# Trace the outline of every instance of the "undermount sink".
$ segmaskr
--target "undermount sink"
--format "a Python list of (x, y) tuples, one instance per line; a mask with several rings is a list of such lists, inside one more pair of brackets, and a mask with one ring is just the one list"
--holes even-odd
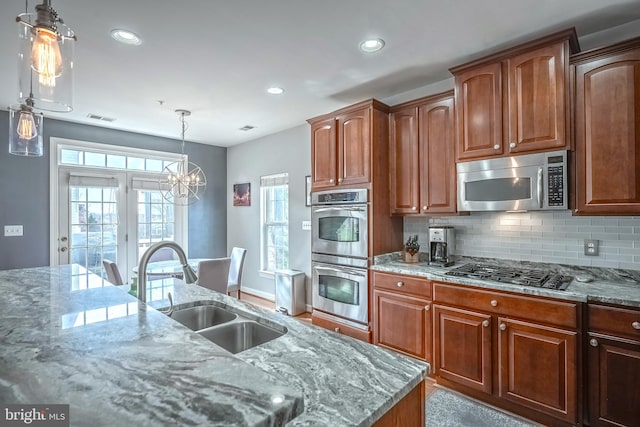
[(235, 354), (268, 342), (281, 336), (287, 332), (286, 327), (281, 331), (257, 322), (250, 316), (246, 317), (235, 313), (224, 308), (204, 302), (200, 302), (195, 306), (175, 309), (169, 316), (183, 325), (228, 351)]
[(192, 330), (197, 331), (235, 320), (238, 316), (231, 312), (219, 307), (211, 305), (199, 305), (201, 306), (190, 307), (182, 309), (176, 310), (170, 315), (170, 317)]
[(267, 342), (284, 335), (284, 333), (258, 323), (251, 321), (240, 321), (197, 332), (201, 335), (230, 352), (235, 354)]

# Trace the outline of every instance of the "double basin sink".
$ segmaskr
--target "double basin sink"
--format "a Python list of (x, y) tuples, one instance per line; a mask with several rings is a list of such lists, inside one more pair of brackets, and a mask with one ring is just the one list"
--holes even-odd
[(235, 354), (278, 338), (286, 333), (286, 328), (281, 328), (285, 331), (280, 331), (218, 306), (206, 301), (201, 301), (195, 306), (176, 309), (168, 316), (228, 351)]

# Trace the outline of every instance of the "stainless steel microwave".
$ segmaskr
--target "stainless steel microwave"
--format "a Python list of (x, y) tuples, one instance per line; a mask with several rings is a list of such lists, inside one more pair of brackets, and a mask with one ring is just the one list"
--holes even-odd
[(459, 211), (515, 211), (538, 210), (568, 210), (567, 171), (567, 151), (555, 151), (457, 163), (457, 194)]

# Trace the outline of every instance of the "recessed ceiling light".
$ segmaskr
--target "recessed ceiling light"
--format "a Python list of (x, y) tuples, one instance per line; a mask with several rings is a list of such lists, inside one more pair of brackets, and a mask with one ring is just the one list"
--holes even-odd
[(282, 94), (284, 91), (285, 90), (279, 87), (271, 87), (267, 89), (267, 91), (269, 94), (278, 95)]
[(378, 38), (376, 39), (369, 39), (365, 40), (360, 43), (360, 47), (361, 51), (368, 53), (376, 52), (380, 50), (384, 47), (385, 43), (384, 40)]
[(111, 34), (112, 38), (122, 43), (132, 45), (142, 45), (142, 40), (139, 36), (132, 32), (127, 30), (119, 29), (112, 29)]

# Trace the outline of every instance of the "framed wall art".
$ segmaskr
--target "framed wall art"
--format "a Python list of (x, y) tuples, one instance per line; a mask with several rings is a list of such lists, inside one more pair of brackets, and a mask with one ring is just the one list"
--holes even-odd
[(251, 206), (251, 183), (243, 183), (241, 184), (233, 184), (233, 206)]

